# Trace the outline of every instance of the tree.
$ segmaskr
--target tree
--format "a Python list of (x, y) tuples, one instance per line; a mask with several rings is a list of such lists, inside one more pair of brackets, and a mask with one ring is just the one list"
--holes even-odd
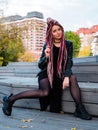
[(3, 57), (0, 57), (0, 66), (2, 66), (3, 61)]
[(80, 50), (78, 56), (79, 57), (85, 57), (90, 56), (91, 51), (90, 46), (91, 45), (86, 45), (88, 46), (83, 46)]
[(11, 25), (8, 26), (4, 25), (0, 25), (0, 56), (3, 57), (3, 66), (8, 64), (9, 61), (16, 61), (18, 60), (18, 56), (20, 52), (24, 52), (24, 48), (22, 42), (22, 35), (21, 37), (22, 33), (22, 30), (14, 25), (15, 26)]
[(30, 53), (30, 49), (29, 51), (25, 51), (24, 53), (20, 53), (19, 56), (18, 61), (25, 62), (34, 62), (35, 60), (35, 56), (31, 51)]
[(71, 31), (69, 31), (65, 32), (66, 41), (67, 40), (69, 40), (73, 42), (73, 48), (74, 46), (73, 51), (73, 57), (77, 57), (79, 52), (80, 46), (81, 45), (79, 36), (75, 33)]

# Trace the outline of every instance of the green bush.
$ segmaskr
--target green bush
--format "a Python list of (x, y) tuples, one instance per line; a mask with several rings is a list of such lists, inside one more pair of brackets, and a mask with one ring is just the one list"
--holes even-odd
[(0, 57), (0, 66), (2, 66), (3, 61), (3, 57)]

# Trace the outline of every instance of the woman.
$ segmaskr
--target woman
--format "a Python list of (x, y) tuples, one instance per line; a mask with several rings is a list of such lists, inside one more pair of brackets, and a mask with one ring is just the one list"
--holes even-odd
[(5, 115), (11, 115), (12, 110), (12, 106), (15, 101), (20, 99), (27, 98), (39, 98), (40, 100), (41, 111), (42, 110), (46, 110), (49, 105), (49, 111), (51, 112), (55, 112), (59, 113), (62, 109), (61, 108), (62, 90), (63, 90), (67, 87), (69, 87), (70, 92), (74, 100), (76, 105), (76, 109), (74, 113), (74, 115), (81, 118), (81, 119), (90, 120), (91, 118), (91, 116), (86, 110), (82, 103), (81, 99), (81, 95), (79, 87), (75, 75), (73, 75), (71, 68), (73, 64), (72, 60), (73, 48), (72, 42), (65, 40), (64, 34), (64, 30), (62, 26), (56, 21), (48, 17), (47, 22), (46, 39), (46, 43), (43, 48), (42, 54), (39, 61), (38, 65), (41, 70), (38, 75), (39, 89), (30, 91), (32, 90), (25, 91), (15, 95), (5, 96), (3, 99), (3, 108), (2, 108)]

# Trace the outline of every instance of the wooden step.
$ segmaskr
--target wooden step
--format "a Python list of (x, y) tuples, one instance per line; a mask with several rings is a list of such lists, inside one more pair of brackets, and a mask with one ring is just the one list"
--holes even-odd
[[(16, 84), (15, 81), (11, 82), (13, 81), (7, 82), (3, 82), (3, 79), (1, 83), (0, 81), (0, 101), (2, 101), (2, 97), (5, 95), (9, 95), (11, 93), (16, 94), (23, 91), (27, 90), (38, 89), (38, 85), (37, 78), (32, 78), (32, 83), (30, 78), (30, 81), (28, 77), (28, 84), (27, 81), (25, 81), (25, 78), (21, 80), (20, 78), (20, 81), (18, 77), (18, 80), (16, 76), (17, 81), (16, 80)], [(79, 85), (82, 93), (82, 97), (83, 103), (86, 107), (89, 112), (93, 115), (98, 116), (98, 99), (97, 101), (98, 97), (98, 83), (83, 83), (79, 82)], [(69, 89), (69, 88), (63, 91), (62, 103), (63, 105), (63, 111), (69, 113), (73, 113), (73, 112), (75, 109), (75, 105), (73, 100), (70, 94)], [(14, 106), (28, 108), (40, 109), (39, 100), (37, 99), (22, 99), (20, 100), (16, 102), (15, 102)], [(24, 80), (25, 82), (23, 82)]]

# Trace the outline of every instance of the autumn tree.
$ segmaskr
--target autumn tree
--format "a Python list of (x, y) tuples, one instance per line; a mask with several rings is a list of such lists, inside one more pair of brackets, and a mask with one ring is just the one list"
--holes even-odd
[(29, 49), (28, 51), (26, 51), (23, 53), (19, 53), (19, 56), (18, 61), (25, 62), (34, 62), (35, 60), (35, 56), (32, 52), (31, 53)]
[(14, 25), (15, 26), (11, 25), (7, 26), (4, 24), (5, 25), (0, 25), (0, 57), (3, 57), (3, 65), (7, 65), (9, 61), (16, 61), (18, 60), (18, 56), (21, 51), (21, 53), (24, 52), (24, 48), (22, 42), (22, 35), (21, 37), (22, 33), (22, 30)]
[(71, 31), (69, 31), (65, 32), (66, 41), (67, 40), (69, 40), (73, 42), (73, 57), (77, 57), (79, 52), (80, 46), (81, 45), (79, 36), (75, 33)]
[(90, 45), (85, 45), (87, 46), (83, 46), (80, 50), (78, 56), (79, 57), (85, 57), (90, 56), (91, 52)]

